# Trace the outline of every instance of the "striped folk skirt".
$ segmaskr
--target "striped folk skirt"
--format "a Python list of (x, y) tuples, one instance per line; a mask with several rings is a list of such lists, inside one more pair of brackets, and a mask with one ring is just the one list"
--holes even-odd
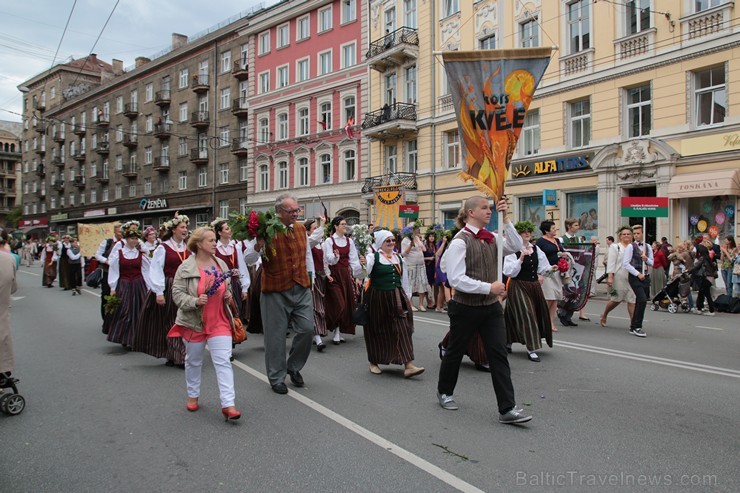
[(248, 267), (251, 280), (249, 291), (247, 306), (244, 311), (247, 319), (246, 331), (250, 333), (257, 334), (263, 333), (263, 328), (260, 303), (262, 268)]
[(147, 289), (145, 281), (142, 277), (141, 279), (129, 280), (120, 279), (117, 287), (116, 296), (122, 300), (115, 314), (110, 315), (109, 328), (107, 339), (110, 342), (123, 345), (129, 347), (133, 347), (134, 336), (135, 328), (141, 316), (142, 311), (147, 295)]
[[(475, 364), (483, 366), (488, 366), (488, 361), (483, 342), (479, 332), (476, 332), (474, 337), (470, 341), (465, 353)], [(447, 348), (449, 345), (450, 331), (448, 331), (441, 343), (443, 348)]]
[(156, 295), (152, 291), (148, 295), (136, 328), (134, 338), (133, 350), (145, 353), (157, 358), (166, 358), (178, 365), (185, 365), (185, 348), (181, 338), (168, 338), (167, 334), (176, 321), (177, 308), (172, 299), (172, 278), (166, 278), (164, 291), (165, 305), (161, 306), (156, 303)]
[(312, 297), (313, 303), (315, 328), (314, 331), (315, 335), (323, 337), (327, 335), (327, 326), (325, 310), (325, 303), (327, 284), (326, 276), (317, 276), (312, 287)]
[(379, 291), (371, 288), (366, 294), (369, 298), (369, 322), (364, 328), (364, 336), (368, 357), (368, 361), (372, 364), (398, 364), (402, 365), (415, 359), (412, 339), (413, 329), (413, 317), (410, 303), (401, 287), (391, 291)]
[(43, 286), (51, 286), (56, 279), (57, 263), (56, 261), (50, 262), (52, 263), (47, 262), (44, 264), (43, 275)]
[(327, 288), (325, 302), (325, 306), (330, 308), (326, 312), (327, 330), (333, 330), (338, 326), (341, 333), (354, 335), (356, 327), (352, 319), (356, 304), (356, 298), (355, 283), (349, 268), (337, 265), (331, 267), (331, 272), (334, 282), (329, 282)]
[(539, 281), (526, 281), (510, 279), (507, 291), (507, 299), (504, 313), (507, 336), (507, 344), (520, 343), (524, 345), (531, 351), (541, 349), (542, 345), (541, 340), (545, 339), (549, 347), (552, 347), (552, 339), (551, 322), (547, 305)]

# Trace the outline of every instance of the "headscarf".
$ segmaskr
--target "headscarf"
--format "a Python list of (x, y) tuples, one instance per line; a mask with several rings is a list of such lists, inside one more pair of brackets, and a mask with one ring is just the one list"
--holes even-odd
[(380, 230), (379, 232), (377, 229), (374, 233), (374, 246), (379, 252), (383, 244), (388, 238), (394, 237), (393, 233), (387, 230)]

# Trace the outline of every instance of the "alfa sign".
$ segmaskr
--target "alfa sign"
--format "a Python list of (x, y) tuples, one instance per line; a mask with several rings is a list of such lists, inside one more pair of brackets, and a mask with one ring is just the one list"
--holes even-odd
[(165, 199), (153, 199), (141, 198), (139, 205), (140, 209), (144, 210), (148, 210), (165, 209), (168, 207), (167, 200)]
[(668, 217), (668, 197), (621, 197), (622, 217), (636, 217), (645, 218), (650, 217), (654, 218), (663, 217)]

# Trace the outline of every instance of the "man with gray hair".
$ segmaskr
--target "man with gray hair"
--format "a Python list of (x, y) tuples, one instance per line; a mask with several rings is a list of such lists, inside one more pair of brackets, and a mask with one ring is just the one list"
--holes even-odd
[[(286, 193), (276, 197), (276, 211), (286, 228), (285, 232), (276, 234), (271, 240), (272, 246), (265, 252), (266, 261), (262, 263), (262, 280), (260, 301), (264, 335), (266, 372), (273, 391), (279, 394), (287, 394), (288, 390), (284, 382), (287, 374), (295, 387), (304, 387), (304, 381), (300, 371), (304, 366), (310, 353), (314, 329), (313, 307), (311, 288), (311, 275), (313, 271), (313, 260), (304, 225), (296, 221), (300, 211), (295, 197)], [(254, 243), (254, 247), (245, 250), (245, 261), (249, 264), (256, 262), (265, 246), (265, 238), (258, 238)], [(295, 333), (287, 362), (285, 336), (290, 321)]]

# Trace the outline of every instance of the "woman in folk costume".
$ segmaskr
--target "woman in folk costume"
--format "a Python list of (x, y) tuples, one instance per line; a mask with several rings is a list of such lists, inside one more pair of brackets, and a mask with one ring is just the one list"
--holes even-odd
[(134, 350), (148, 354), (158, 358), (167, 358), (166, 366), (185, 366), (185, 348), (180, 338), (168, 338), (167, 333), (174, 323), (177, 313), (177, 308), (172, 299), (172, 284), (177, 268), (192, 254), (187, 248), (185, 240), (188, 235), (189, 217), (177, 213), (175, 217), (161, 225), (164, 230), (163, 241), (156, 249), (150, 264), (149, 286), (150, 290), (134, 336)]
[(40, 260), (43, 266), (43, 274), (42, 278), (43, 282), (43, 286), (51, 288), (56, 278), (57, 270), (57, 261), (59, 249), (56, 237), (51, 235), (48, 236), (46, 245), (42, 248)]
[(231, 285), (232, 293), (238, 313), (233, 315), (240, 317), (245, 324), (248, 318), (244, 312), (247, 305), (248, 293), (250, 285), (250, 278), (244, 258), (242, 247), (242, 242), (232, 241), (232, 231), (226, 219), (218, 218), (211, 223), (217, 238), (215, 255), (223, 261), (234, 274), (231, 280)]
[[(245, 261), (250, 279), (250, 287), (248, 291), (248, 297), (243, 310), (242, 318), (247, 321), (246, 331), (250, 333), (257, 334), (263, 333), (260, 298), (261, 294), (262, 278), (262, 260), (261, 256), (257, 256), (257, 260), (251, 264)], [(243, 256), (246, 259), (247, 252), (254, 250), (255, 240), (243, 240), (240, 246)]]
[[(314, 265), (314, 277), (312, 287), (312, 295), (314, 315), (314, 343), (317, 347), (317, 351), (321, 352), (326, 349), (326, 345), (321, 338), (328, 335), (325, 305), (325, 301), (327, 290), (327, 279), (330, 274), (330, 272), (324, 261), (324, 255), (321, 241), (316, 245), (311, 248)], [(320, 223), (313, 219), (308, 219), (304, 224), (309, 237), (320, 229)]]
[(64, 235), (61, 242), (59, 244), (59, 253), (57, 257), (59, 273), (59, 287), (65, 290), (70, 290), (71, 288), (70, 284), (69, 259), (67, 252), (70, 247), (70, 235)]
[(340, 334), (355, 334), (355, 325), (352, 319), (356, 304), (354, 277), (363, 278), (362, 268), (355, 244), (345, 236), (347, 231), (347, 222), (342, 216), (337, 216), (331, 222), (330, 237), (323, 242), (324, 261), (329, 267), (328, 286), (325, 306), (331, 307), (326, 314), (327, 327), (334, 330), (333, 339), (333, 344), (337, 345), (345, 341)]
[(413, 331), (413, 317), (411, 307), (411, 291), (407, 271), (400, 255), (394, 252), (395, 238), (390, 231), (380, 231), (375, 234), (375, 246), (377, 251), (367, 258), (367, 269), (370, 285), (366, 296), (369, 296), (368, 323), (363, 330), (371, 373), (376, 374), (382, 373), (379, 364), (387, 365), (398, 364), (404, 365), (404, 377), (409, 378), (424, 372), (424, 368), (416, 367), (413, 362), (414, 354), (412, 337)]
[(515, 226), (523, 241), (523, 250), (504, 257), (503, 274), (509, 277), (507, 288), (507, 299), (504, 313), (507, 336), (507, 350), (515, 342), (525, 345), (530, 361), (539, 363), (540, 359), (536, 352), (542, 347), (541, 339), (546, 339), (548, 346), (552, 347), (551, 321), (547, 304), (540, 284), (545, 274), (552, 269), (544, 253), (536, 246), (530, 243), (532, 233), (535, 227), (530, 221), (517, 222)]
[(138, 246), (142, 235), (138, 228), (130, 228), (123, 231), (125, 245), (110, 256), (108, 279), (111, 295), (120, 298), (120, 303), (115, 313), (110, 315), (108, 341), (122, 345), (126, 348), (131, 349), (133, 345), (135, 328), (140, 318), (147, 297), (150, 262), (148, 255)]
[(143, 253), (151, 259), (153, 256), (154, 251), (155, 251), (159, 244), (159, 240), (157, 231), (151, 225), (144, 230), (143, 235), (143, 241), (140, 245), (140, 248)]
[(69, 245), (66, 250), (66, 255), (68, 260), (67, 269), (67, 280), (69, 289), (73, 290), (72, 296), (81, 294), (81, 290), (84, 268), (85, 270), (85, 259), (82, 255), (78, 239), (76, 236), (71, 236)]

